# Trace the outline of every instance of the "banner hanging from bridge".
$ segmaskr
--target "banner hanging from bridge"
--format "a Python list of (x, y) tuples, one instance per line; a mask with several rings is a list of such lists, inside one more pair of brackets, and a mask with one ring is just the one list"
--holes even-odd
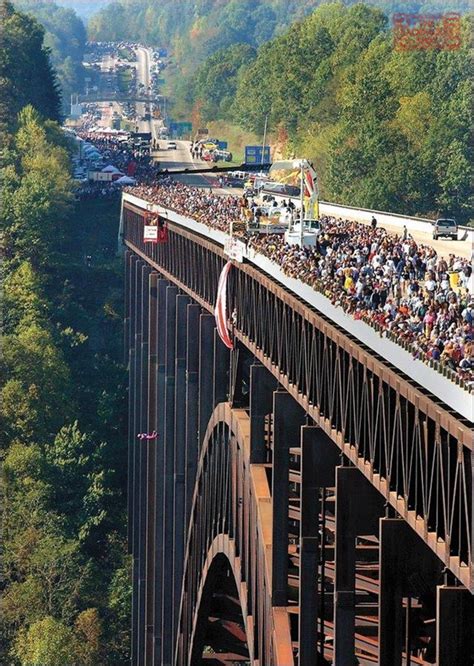
[(233, 349), (233, 343), (229, 335), (227, 327), (227, 281), (229, 272), (233, 262), (229, 261), (225, 265), (220, 276), (218, 285), (215, 309), (215, 317), (218, 334), (225, 346), (230, 349)]
[(166, 220), (157, 216), (151, 216), (147, 213), (144, 226), (144, 233), (143, 237), (144, 243), (166, 243), (168, 240), (168, 230)]

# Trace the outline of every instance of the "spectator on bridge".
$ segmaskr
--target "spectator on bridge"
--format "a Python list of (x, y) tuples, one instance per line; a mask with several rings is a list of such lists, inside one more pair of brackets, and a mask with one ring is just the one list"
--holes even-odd
[[(369, 226), (353, 221), (322, 216), (321, 222), (324, 233), (318, 240), (315, 248), (287, 245), (281, 235), (250, 235), (238, 231), (251, 249), (266, 256), (279, 265), (286, 274), (309, 284), (351, 315), (373, 326), (396, 342), (410, 345), (414, 357), (439, 363), (453, 370), (470, 385), (474, 387), (473, 347), (473, 300), (467, 289), (471, 274), (469, 260), (451, 255), (447, 258), (439, 257), (432, 247), (418, 244), (408, 235), (395, 235), (376, 225)], [(244, 209), (252, 210), (254, 218), (258, 218), (258, 207), (248, 208), (248, 202), (233, 196), (219, 197), (207, 191), (175, 182), (170, 177), (153, 186), (140, 185), (129, 190), (150, 202), (157, 203), (219, 230), (229, 232), (230, 223), (238, 222)]]

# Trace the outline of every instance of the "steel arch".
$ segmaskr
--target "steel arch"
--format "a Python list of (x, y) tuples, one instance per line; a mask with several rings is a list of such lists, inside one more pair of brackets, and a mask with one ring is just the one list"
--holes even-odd
[[(201, 598), (207, 574), (216, 556), (221, 553), (228, 559), (237, 585), (247, 639), (250, 663), (284, 666), (292, 666), (293, 658), (289, 615), (285, 607), (272, 607), (271, 595), (272, 581), (271, 549), (272, 499), (264, 465), (250, 463), (250, 418), (245, 410), (232, 408), (229, 403), (220, 403), (215, 409), (207, 426), (198, 466), (187, 544), (175, 664), (180, 666), (196, 664), (196, 647), (193, 643), (195, 636)], [(215, 488), (217, 493), (209, 493), (209, 488)]]

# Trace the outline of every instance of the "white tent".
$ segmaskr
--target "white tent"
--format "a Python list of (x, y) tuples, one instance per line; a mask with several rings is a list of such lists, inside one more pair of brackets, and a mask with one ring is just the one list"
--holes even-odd
[(135, 179), (125, 175), (115, 181), (116, 184), (125, 185), (132, 185), (136, 183)]
[(109, 164), (108, 166), (104, 167), (101, 171), (104, 173), (113, 173), (115, 174), (122, 173), (119, 169), (114, 166)]

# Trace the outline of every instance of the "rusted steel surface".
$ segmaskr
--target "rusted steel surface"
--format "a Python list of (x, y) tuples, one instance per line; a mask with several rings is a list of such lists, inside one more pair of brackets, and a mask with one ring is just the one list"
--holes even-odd
[[(234, 334), (275, 377), (430, 547), (469, 589), (474, 590), (472, 575), (472, 432), (468, 425), (419, 387), (415, 386), (297, 298), (254, 267), (244, 263), (235, 266), (231, 274), (229, 297), (229, 312), (235, 311)], [(170, 223), (169, 242), (165, 245), (144, 245), (142, 231), (143, 219), (137, 210), (125, 209), (125, 241), (127, 246), (206, 309), (212, 312), (220, 272), (225, 260), (220, 247), (196, 234), (188, 232)]]
[[(133, 558), (132, 665), (179, 666), (232, 662), (260, 666), (319, 666), (329, 664), (428, 664), (469, 666), (474, 660), (472, 641), (473, 596), (470, 590), (471, 450), (463, 436), (465, 425), (433, 402), (366, 351), (261, 274), (236, 265), (227, 298), (234, 313), (234, 350), (229, 353), (218, 338), (212, 313), (217, 281), (224, 259), (216, 246), (201, 237), (171, 231), (168, 247), (147, 249), (140, 241), (141, 216), (126, 213), (126, 339), (129, 364), (129, 543)], [(143, 444), (136, 433), (157, 430), (157, 439)]]
[[(199, 461), (187, 546), (183, 587), (186, 591), (186, 603), (180, 604), (181, 632), (186, 627), (176, 655), (176, 664), (195, 664), (202, 653), (202, 644), (196, 643), (197, 627), (201, 621), (199, 614), (207, 574), (215, 557), (220, 553), (228, 559), (238, 588), (250, 661), (285, 666), (293, 665), (293, 653), (288, 613), (275, 614), (271, 604), (271, 495), (264, 469), (259, 464), (250, 465), (249, 422), (248, 414), (243, 410), (231, 410), (229, 403), (221, 403), (214, 411), (208, 425)], [(257, 603), (264, 609), (266, 628), (259, 641), (255, 639), (255, 621), (258, 616)], [(206, 493), (210, 488), (215, 491)]]

